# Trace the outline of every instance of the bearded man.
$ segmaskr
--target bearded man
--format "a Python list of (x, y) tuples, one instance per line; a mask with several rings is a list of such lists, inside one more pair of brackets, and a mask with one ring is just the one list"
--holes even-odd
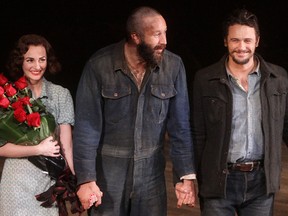
[(134, 216), (167, 216), (167, 202), (164, 172), (165, 168), (165, 160), (163, 152), (164, 139), (166, 132), (169, 136), (171, 147), (171, 156), (174, 167), (175, 173), (179, 178), (175, 188), (179, 207), (183, 204), (193, 207), (195, 203), (195, 192), (193, 180), (195, 176), (192, 140), (189, 119), (189, 101), (187, 91), (185, 68), (180, 57), (166, 50), (166, 22), (159, 12), (149, 7), (141, 7), (134, 10), (127, 20), (127, 35), (125, 40), (99, 50), (90, 58), (85, 67), (78, 87), (76, 99), (76, 118), (74, 134), (74, 164), (79, 186), (78, 195), (85, 209), (92, 207), (89, 211), (91, 215)]

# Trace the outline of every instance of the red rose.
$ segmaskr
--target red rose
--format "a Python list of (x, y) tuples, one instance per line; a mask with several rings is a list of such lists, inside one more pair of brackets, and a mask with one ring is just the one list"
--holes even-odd
[(1, 95), (0, 100), (0, 106), (1, 108), (5, 108), (5, 109), (9, 107), (10, 103), (11, 102), (7, 99), (9, 98), (3, 97)]
[(27, 122), (28, 126), (35, 127), (39, 127), (41, 123), (41, 121), (40, 114), (37, 112), (29, 114), (27, 116)]
[(19, 98), (19, 100), (23, 105), (27, 105), (32, 106), (32, 104), (30, 102), (30, 97), (26, 96), (22, 98)]
[(14, 117), (17, 121), (22, 123), (23, 122), (26, 120), (26, 113), (24, 109), (21, 107), (23, 106), (19, 107), (14, 111)]
[(27, 105), (32, 106), (31, 102), (30, 104), (30, 99), (27, 95), (26, 97), (21, 98), (17, 98), (19, 99), (11, 105), (14, 110), (18, 108), (19, 107), (23, 107), (24, 104), (24, 106)]
[(3, 86), (8, 82), (8, 80), (3, 74), (2, 72), (0, 75), (0, 85)]
[(19, 90), (22, 90), (28, 86), (27, 82), (25, 77), (24, 76), (19, 79), (14, 83), (16, 88)]
[(3, 95), (5, 91), (3, 87), (1, 85), (0, 88), (0, 96), (2, 96)]
[(10, 84), (6, 85), (5, 84), (4, 88), (6, 92), (6, 94), (9, 98), (10, 97), (14, 96), (17, 92), (15, 88)]
[(11, 105), (14, 110), (15, 110), (21, 107), (22, 109), (23, 107), (23, 103), (19, 100), (15, 102)]

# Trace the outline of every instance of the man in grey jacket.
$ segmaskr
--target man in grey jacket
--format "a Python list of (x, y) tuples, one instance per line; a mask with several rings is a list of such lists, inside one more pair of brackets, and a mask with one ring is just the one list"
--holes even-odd
[(198, 181), (201, 212), (205, 216), (235, 216), (235, 214), (249, 216), (256, 215), (267, 216), (273, 214), (273, 208), (274, 194), (279, 190), (280, 184), (281, 160), (281, 151), (282, 137), (287, 137), (287, 101), (288, 85), (287, 72), (282, 68), (267, 62), (259, 55), (254, 52), (259, 43), (260, 35), (258, 23), (256, 16), (246, 10), (237, 10), (224, 22), (224, 44), (229, 52), (218, 62), (197, 72), (195, 76), (193, 98), (193, 130)]

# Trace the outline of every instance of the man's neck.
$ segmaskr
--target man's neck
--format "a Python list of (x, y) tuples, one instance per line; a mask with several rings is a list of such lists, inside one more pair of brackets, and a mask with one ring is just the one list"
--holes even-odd
[(128, 67), (132, 70), (141, 71), (145, 70), (146, 64), (146, 62), (139, 56), (136, 45), (128, 43), (125, 43), (124, 52), (125, 57)]
[(253, 57), (245, 64), (239, 64), (235, 62), (229, 57), (227, 64), (229, 71), (232, 75), (243, 88), (247, 93), (248, 89), (248, 75), (256, 69), (257, 65), (257, 59)]
[(240, 64), (236, 63), (229, 57), (227, 64), (229, 71), (236, 77), (243, 77), (243, 76), (247, 77), (249, 73), (251, 73), (256, 67), (257, 63), (255, 59), (256, 58), (252, 58), (245, 64)]

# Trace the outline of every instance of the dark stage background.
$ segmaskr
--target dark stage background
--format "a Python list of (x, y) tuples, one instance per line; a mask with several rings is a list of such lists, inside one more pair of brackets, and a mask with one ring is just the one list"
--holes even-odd
[(196, 70), (219, 60), (224, 53), (221, 23), (228, 13), (237, 7), (245, 7), (255, 13), (259, 19), (261, 35), (260, 46), (257, 51), (268, 61), (278, 64), (288, 69), (288, 30), (287, 26), (288, 16), (288, 7), (286, 1), (252, 0), (248, 1), (232, 0), (186, 0), (145, 0), (120, 0), (116, 1), (108, 0), (46, 0), (38, 1), (32, 0), (26, 1), (22, 0), (0, 0), (0, 72), (5, 70), (5, 65), (8, 54), (17, 39), (23, 34), (32, 33), (40, 34), (47, 38), (54, 48), (63, 68), (62, 72), (52, 79), (53, 81), (68, 88), (74, 97), (83, 66), (87, 60), (97, 49), (122, 39), (124, 35), (125, 23), (128, 13), (137, 6), (144, 5), (152, 6), (161, 12), (167, 21), (168, 29), (167, 36), (168, 42), (167, 49), (182, 56), (186, 68), (189, 85), (191, 89), (191, 81)]

